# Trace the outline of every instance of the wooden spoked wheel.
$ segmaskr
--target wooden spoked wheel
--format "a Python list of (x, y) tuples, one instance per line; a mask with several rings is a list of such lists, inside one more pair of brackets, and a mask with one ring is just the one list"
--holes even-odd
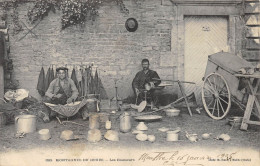
[(224, 77), (217, 73), (210, 73), (204, 80), (203, 86), (202, 89), (202, 101), (205, 109), (209, 116), (214, 119), (219, 120), (224, 118), (228, 113), (230, 109), (231, 105), (231, 96), (229, 87)]

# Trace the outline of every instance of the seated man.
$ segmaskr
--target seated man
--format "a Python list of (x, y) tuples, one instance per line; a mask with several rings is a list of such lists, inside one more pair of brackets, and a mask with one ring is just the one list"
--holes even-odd
[[(68, 69), (64, 67), (61, 67), (56, 69), (57, 74), (58, 78), (54, 79), (50, 84), (47, 91), (46, 90), (44, 102), (46, 102), (54, 104), (60, 104), (65, 105), (63, 104), (74, 102), (77, 98), (79, 93), (77, 89), (73, 80), (67, 77), (67, 73)], [(53, 111), (50, 113), (53, 114)]]
[[(153, 88), (157, 86), (161, 83), (160, 78), (156, 71), (150, 70), (149, 67), (149, 60), (147, 59), (143, 59), (142, 62), (142, 68), (144, 69), (138, 72), (133, 80), (132, 85), (132, 87), (134, 91), (136, 96), (139, 99), (144, 97), (144, 94), (141, 92), (144, 92), (144, 90), (149, 90), (147, 92), (147, 96), (149, 96), (150, 95), (154, 104), (157, 104), (156, 97), (154, 94), (154, 90), (155, 91)], [(145, 88), (145, 86), (150, 87), (151, 87), (151, 91), (150, 88)], [(137, 104), (142, 101), (139, 101)]]

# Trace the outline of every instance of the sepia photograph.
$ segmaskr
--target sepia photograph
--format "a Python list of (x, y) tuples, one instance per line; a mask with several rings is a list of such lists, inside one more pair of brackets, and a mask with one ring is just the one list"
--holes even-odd
[(171, 166), (260, 166), (260, 0), (0, 0), (0, 166)]

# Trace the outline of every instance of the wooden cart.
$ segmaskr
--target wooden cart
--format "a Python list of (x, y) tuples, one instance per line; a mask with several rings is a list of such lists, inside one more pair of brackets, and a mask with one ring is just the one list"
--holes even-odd
[[(256, 111), (256, 115), (260, 115), (259, 101), (256, 96), (257, 90), (259, 88), (260, 76), (259, 72), (254, 74), (249, 77), (242, 77), (243, 75), (238, 74), (239, 69), (244, 68), (254, 68), (251, 64), (245, 60), (235, 55), (228, 53), (223, 52), (219, 52), (208, 56), (208, 60), (204, 78), (203, 79), (204, 81), (202, 89), (202, 101), (205, 109), (209, 116), (214, 119), (219, 120), (224, 118), (228, 113), (230, 109), (232, 101), (239, 105), (244, 111), (246, 109), (243, 122), (248, 123), (255, 102), (257, 113)], [(260, 122), (252, 123), (253, 124), (260, 124)]]

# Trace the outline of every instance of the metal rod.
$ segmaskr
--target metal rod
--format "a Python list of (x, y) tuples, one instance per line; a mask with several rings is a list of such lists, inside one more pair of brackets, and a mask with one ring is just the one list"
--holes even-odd
[(167, 80), (155, 78), (151, 78), (154, 80), (168, 81), (175, 82), (185, 83), (196, 84), (195, 82), (184, 81), (174, 80)]

